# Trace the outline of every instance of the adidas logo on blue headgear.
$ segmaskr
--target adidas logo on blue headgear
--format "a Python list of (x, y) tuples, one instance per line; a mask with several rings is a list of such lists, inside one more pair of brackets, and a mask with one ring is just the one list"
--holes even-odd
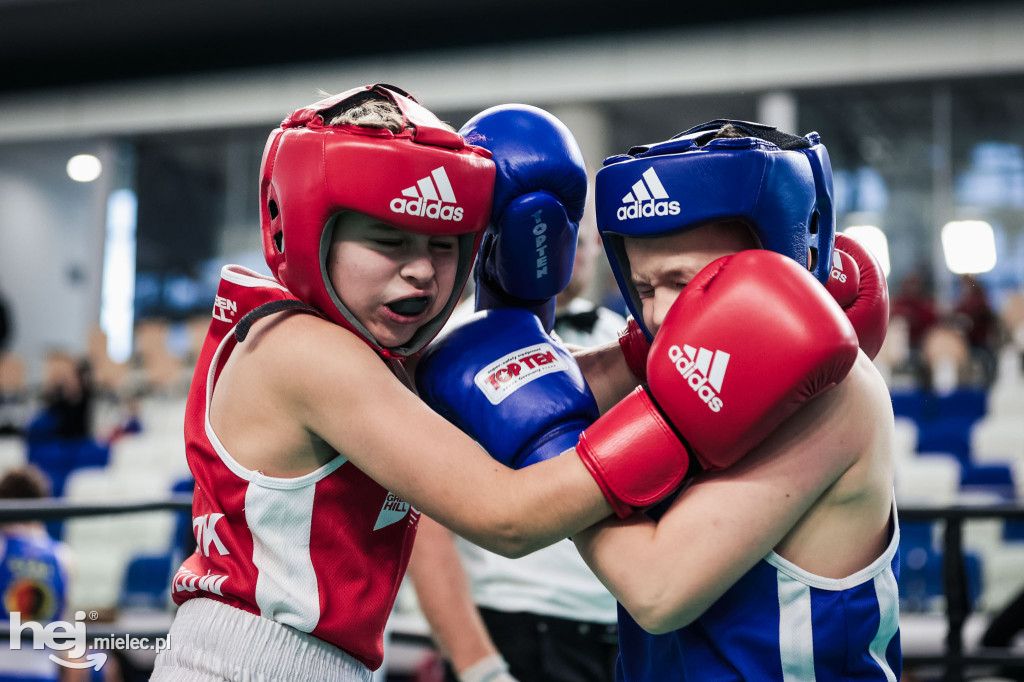
[[(828, 154), (817, 133), (797, 137), (762, 124), (720, 119), (696, 126), (664, 142), (629, 149), (627, 154), (609, 157), (597, 175), (595, 194), (598, 225), (613, 272), (629, 309), (645, 332), (650, 335), (643, 323), (639, 300), (630, 278), (623, 238), (661, 236), (715, 222), (740, 220), (750, 227), (764, 248), (789, 257), (808, 268), (819, 281), (826, 282), (830, 272), (835, 226), (832, 174)], [(728, 125), (742, 137), (715, 137)]]
[(655, 216), (676, 215), (680, 213), (679, 201), (672, 201), (657, 175), (655, 169), (652, 167), (643, 173), (641, 178), (631, 187), (631, 191), (622, 199), (623, 206), (618, 209), (616, 215), (619, 220), (623, 220)]

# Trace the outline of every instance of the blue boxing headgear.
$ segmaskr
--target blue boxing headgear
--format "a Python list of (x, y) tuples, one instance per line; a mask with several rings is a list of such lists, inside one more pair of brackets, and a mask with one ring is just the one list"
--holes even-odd
[[(832, 174), (828, 153), (816, 132), (799, 138), (762, 124), (719, 119), (692, 128), (664, 142), (630, 149), (627, 154), (609, 157), (597, 174), (595, 195), (598, 226), (612, 269), (630, 311), (650, 339), (652, 335), (643, 322), (639, 298), (633, 285), (623, 237), (658, 237), (716, 222), (739, 221), (749, 226), (765, 249), (783, 254), (806, 266), (818, 280), (825, 284), (830, 273), (835, 227)], [(746, 136), (737, 138), (714, 138), (725, 125), (731, 125)]]

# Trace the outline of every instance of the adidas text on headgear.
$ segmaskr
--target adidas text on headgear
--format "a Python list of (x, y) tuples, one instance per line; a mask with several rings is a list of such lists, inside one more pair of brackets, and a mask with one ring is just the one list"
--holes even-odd
[[(458, 301), (490, 215), (495, 169), (487, 150), (469, 144), (401, 89), (381, 84), (352, 89), (295, 111), (270, 135), (261, 164), (260, 207), (263, 254), (272, 273), (295, 296), (317, 309), (328, 319), (351, 330), (383, 356), (405, 356), (417, 352), (438, 333)], [(326, 271), (326, 257), (332, 235), (333, 217), (350, 210), (414, 234), (458, 236), (459, 259), (454, 290), (440, 314), (422, 324), (407, 344), (399, 348), (383, 348), (340, 300)], [(401, 112), (400, 131), (349, 124), (326, 125), (331, 114), (373, 99), (390, 101)]]
[[(643, 322), (639, 298), (631, 280), (623, 239), (663, 236), (717, 222), (740, 221), (748, 226), (765, 249), (784, 255), (807, 267), (819, 281), (826, 282), (831, 270), (835, 222), (831, 165), (828, 155), (816, 132), (799, 138), (762, 124), (720, 119), (696, 126), (664, 142), (632, 148), (628, 153), (608, 158), (596, 176), (595, 193), (597, 222), (612, 270), (629, 310), (649, 339), (652, 335)], [(741, 137), (715, 137), (727, 126)]]

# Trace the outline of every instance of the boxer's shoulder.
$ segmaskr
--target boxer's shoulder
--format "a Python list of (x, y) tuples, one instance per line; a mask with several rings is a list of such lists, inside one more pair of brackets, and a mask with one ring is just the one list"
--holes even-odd
[(376, 352), (352, 331), (316, 315), (300, 311), (287, 311), (259, 320), (253, 327), (245, 342), (239, 345), (240, 354), (290, 373), (307, 367), (311, 370), (327, 371), (351, 364), (357, 366), (369, 359), (378, 359)]
[(892, 429), (893, 417), (890, 392), (883, 376), (865, 352), (861, 351), (853, 367), (844, 382), (848, 387), (849, 401), (855, 401), (873, 420), (868, 424), (858, 424), (862, 428), (869, 428), (883, 431)]
[(331, 409), (320, 402), (327, 387), (333, 392), (360, 390), (394, 376), (373, 349), (353, 332), (318, 316), (297, 311), (289, 311), (257, 321), (244, 342), (239, 344), (225, 365), (217, 384), (216, 396), (275, 406), (284, 414), (291, 414), (301, 421), (312, 411)]
[(877, 507), (877, 501), (881, 498), (883, 508), (892, 496), (892, 457), (893, 417), (888, 389), (879, 372), (862, 351), (851, 370), (835, 390), (823, 397), (828, 403), (818, 408), (823, 413), (811, 422), (807, 436), (821, 438), (820, 461), (824, 466), (832, 467), (836, 477), (835, 482), (823, 494), (816, 506), (854, 508), (863, 504), (868, 509)]

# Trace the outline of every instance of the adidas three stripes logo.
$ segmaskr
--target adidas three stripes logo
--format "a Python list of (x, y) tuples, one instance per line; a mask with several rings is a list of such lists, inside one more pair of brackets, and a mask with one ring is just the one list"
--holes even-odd
[(419, 180), (413, 185), (402, 190), (402, 196), (392, 199), (389, 206), (393, 212), (403, 214), (452, 221), (461, 221), (463, 217), (463, 208), (456, 206), (456, 197), (445, 169), (441, 166), (431, 171), (429, 175)]
[(629, 192), (622, 198), (622, 205), (615, 214), (620, 221), (632, 219), (671, 215), (677, 215), (681, 212), (679, 202), (670, 200), (670, 195), (652, 166), (642, 173), (641, 178), (632, 185)]
[(729, 353), (719, 350), (713, 351), (702, 347), (698, 349), (684, 343), (682, 348), (673, 344), (668, 351), (668, 357), (687, 384), (708, 407), (713, 412), (718, 413), (724, 405), (718, 394), (721, 390), (730, 357)]

